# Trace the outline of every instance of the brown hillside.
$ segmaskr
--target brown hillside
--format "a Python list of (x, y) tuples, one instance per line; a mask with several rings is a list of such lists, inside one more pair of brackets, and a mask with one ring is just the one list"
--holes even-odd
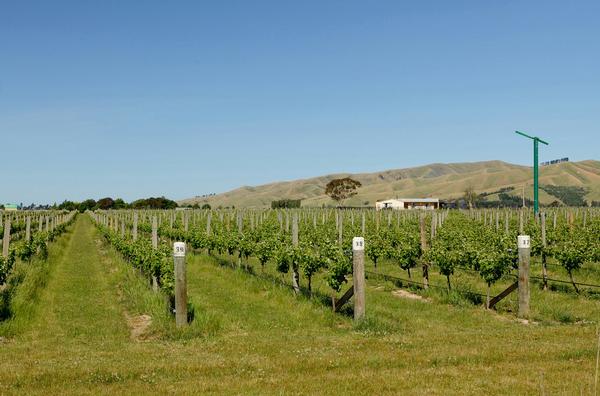
[[(349, 200), (346, 204), (356, 206), (372, 206), (378, 200), (396, 197), (426, 197), (453, 198), (461, 196), (467, 187), (472, 186), (478, 193), (495, 191), (504, 187), (515, 187), (515, 194), (519, 195), (524, 184), (526, 197), (532, 197), (532, 171), (530, 167), (516, 165), (500, 161), (487, 161), (470, 163), (434, 164), (412, 168), (388, 170), (379, 172), (354, 174), (346, 173), (329, 175), (306, 179), (272, 183), (254, 187), (245, 186), (228, 192), (205, 198), (194, 198), (182, 200), (179, 204), (196, 203), (202, 204), (208, 203), (213, 207), (268, 207), (272, 201), (280, 199), (302, 199), (302, 206), (333, 205), (333, 201), (324, 195), (325, 185), (332, 179), (348, 176), (360, 181), (363, 185), (356, 196)], [(540, 183), (565, 186), (580, 186), (590, 189), (586, 199), (600, 201), (600, 162), (592, 160), (577, 162), (561, 163), (540, 168)], [(557, 199), (541, 191), (540, 197), (541, 203), (549, 203)]]

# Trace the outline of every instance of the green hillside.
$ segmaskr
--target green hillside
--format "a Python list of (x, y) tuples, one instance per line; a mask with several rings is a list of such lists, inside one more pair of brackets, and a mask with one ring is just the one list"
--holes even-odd
[[(228, 192), (204, 198), (199, 197), (182, 200), (179, 204), (207, 203), (214, 207), (268, 207), (272, 201), (282, 199), (302, 199), (302, 206), (311, 206), (332, 205), (333, 201), (324, 194), (325, 186), (332, 179), (349, 176), (361, 182), (363, 186), (359, 189), (359, 193), (345, 204), (355, 206), (372, 206), (378, 200), (400, 197), (434, 197), (444, 199), (460, 197), (467, 187), (471, 186), (479, 193), (496, 191), (502, 188), (513, 187), (512, 193), (520, 196), (524, 185), (526, 198), (532, 199), (532, 168), (499, 161), (480, 162), (445, 164), (433, 164), (412, 168), (388, 170), (379, 172), (354, 174), (347, 173), (335, 174), (300, 180), (273, 183), (252, 187), (245, 186)], [(585, 199), (600, 201), (600, 161), (589, 160), (578, 162), (570, 162), (540, 167), (540, 184), (545, 185), (582, 187), (586, 189)], [(549, 204), (559, 199), (541, 190), (540, 197), (541, 204)]]

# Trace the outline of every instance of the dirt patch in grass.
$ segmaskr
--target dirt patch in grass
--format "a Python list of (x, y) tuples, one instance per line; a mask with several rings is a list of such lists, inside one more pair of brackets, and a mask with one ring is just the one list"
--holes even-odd
[(152, 323), (152, 317), (148, 315), (131, 316), (126, 311), (124, 314), (128, 325), (130, 329), (130, 336), (131, 340), (138, 341), (144, 341), (149, 339), (149, 335), (147, 331)]
[(430, 302), (430, 300), (419, 295), (402, 289), (398, 289), (391, 292), (391, 294), (395, 297), (400, 298), (404, 298), (423, 301), (426, 302)]
[(489, 310), (493, 315), (496, 319), (507, 322), (514, 322), (519, 323), (525, 325), (539, 325), (539, 322), (532, 320), (522, 318), (518, 318), (513, 316), (505, 315), (496, 312), (492, 310)]

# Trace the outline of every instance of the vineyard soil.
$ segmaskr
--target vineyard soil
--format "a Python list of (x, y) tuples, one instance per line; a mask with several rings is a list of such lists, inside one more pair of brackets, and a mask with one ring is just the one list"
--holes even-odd
[[(355, 326), (349, 316), (331, 313), (319, 298), (294, 297), (289, 288), (278, 282), (220, 265), (218, 259), (201, 254), (188, 256), (188, 290), (197, 318), (186, 332), (177, 332), (163, 309), (161, 297), (153, 293), (144, 280), (104, 241), (87, 216), (78, 216), (61, 255), (51, 255), (48, 262), (50, 275), (33, 314), (16, 328), (17, 334), (5, 334), (0, 345), (0, 392), (4, 394), (138, 394), (143, 393), (252, 394), (532, 394), (541, 392), (566, 394), (593, 393), (597, 337), (595, 325), (547, 323), (530, 325), (475, 307), (460, 307), (392, 296), (391, 284), (367, 282), (367, 321)], [(153, 320), (145, 334), (132, 338), (128, 318), (147, 314)], [(10, 325), (4, 324), (0, 331), (5, 331)]]

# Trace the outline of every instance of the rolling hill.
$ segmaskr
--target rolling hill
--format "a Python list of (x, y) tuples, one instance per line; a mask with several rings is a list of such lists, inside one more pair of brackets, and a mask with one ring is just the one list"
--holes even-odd
[[(531, 199), (533, 195), (532, 167), (511, 164), (501, 161), (486, 161), (484, 162), (443, 164), (438, 163), (412, 168), (388, 170), (379, 172), (354, 174), (346, 173), (334, 174), (301, 180), (278, 182), (252, 187), (246, 186), (227, 192), (207, 197), (197, 197), (179, 201), (180, 205), (197, 203), (201, 205), (207, 203), (214, 207), (269, 207), (272, 201), (282, 199), (302, 199), (302, 206), (311, 206), (334, 205), (333, 201), (324, 194), (325, 186), (330, 180), (348, 176), (363, 183), (357, 195), (344, 203), (350, 206), (373, 206), (377, 200), (399, 197), (434, 197), (444, 199), (456, 198), (462, 196), (466, 188), (471, 186), (479, 193), (490, 193), (506, 187), (514, 187), (512, 194), (521, 195), (522, 187), (525, 186), (525, 196)], [(547, 185), (584, 187), (588, 191), (584, 199), (600, 201), (600, 161), (588, 160), (579, 162), (570, 162), (540, 167), (540, 185)], [(558, 199), (540, 189), (540, 203), (548, 204)]]

